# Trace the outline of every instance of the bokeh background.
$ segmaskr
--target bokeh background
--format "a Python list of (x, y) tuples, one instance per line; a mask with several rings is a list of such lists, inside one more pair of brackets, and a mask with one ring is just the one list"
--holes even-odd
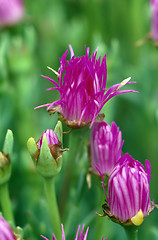
[[(45, 108), (34, 110), (36, 106), (50, 102), (58, 98), (58, 91), (44, 91), (53, 85), (39, 75), (43, 74), (57, 80), (55, 75), (46, 67), (49, 66), (58, 71), (59, 66), (59, 59), (71, 43), (76, 56), (84, 55), (85, 45), (90, 47), (91, 53), (99, 46), (98, 56), (107, 54), (107, 68), (108, 86), (117, 83), (130, 76), (137, 84), (129, 85), (131, 89), (139, 90), (139, 94), (131, 93), (116, 97), (106, 104), (102, 111), (105, 115), (105, 120), (109, 123), (114, 120), (121, 129), (124, 141), (123, 152), (128, 152), (136, 159), (144, 163), (146, 158), (150, 160), (152, 169), (151, 188), (151, 199), (158, 203), (158, 190), (157, 186), (158, 178), (158, 50), (150, 39), (141, 46), (136, 47), (136, 42), (146, 36), (150, 32), (151, 12), (149, 0), (117, 0), (70, 0), (39, 0), (33, 1), (25, 0), (25, 15), (23, 20), (15, 26), (0, 29), (0, 149), (2, 149), (4, 139), (7, 129), (11, 129), (14, 134), (14, 153), (12, 157), (12, 175), (9, 185), (13, 208), (17, 225), (24, 228), (24, 237), (33, 240), (41, 239), (40, 234), (50, 238), (53, 231), (45, 198), (42, 179), (36, 172), (27, 150), (26, 144), (29, 137), (33, 137), (38, 140), (44, 130), (55, 127), (57, 115), (49, 116)], [(78, 224), (84, 224), (90, 227), (88, 239), (99, 239), (103, 236), (112, 240), (127, 239), (122, 227), (112, 222), (105, 217), (101, 219), (95, 212), (101, 213), (105, 197), (99, 182), (96, 178), (92, 176), (92, 188), (88, 189), (86, 178), (88, 162), (85, 145), (85, 153), (78, 153), (78, 158), (73, 169), (73, 176), (67, 200), (60, 197), (64, 187), (64, 163), (61, 173), (57, 178), (56, 184), (57, 194), (62, 214), (62, 219), (68, 239), (74, 239)], [(149, 239), (154, 240), (158, 239), (158, 213), (155, 209), (139, 228), (139, 239)], [(68, 147), (68, 137), (64, 136), (64, 147)], [(64, 159), (68, 161), (65, 152)], [(71, 160), (69, 164), (71, 169)]]

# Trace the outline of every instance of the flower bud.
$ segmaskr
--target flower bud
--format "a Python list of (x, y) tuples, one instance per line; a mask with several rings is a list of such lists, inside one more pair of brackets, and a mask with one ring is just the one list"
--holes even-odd
[(103, 175), (110, 175), (110, 174), (114, 167), (116, 163), (119, 159), (121, 156), (122, 147), (123, 143), (122, 138), (122, 134), (115, 122), (112, 122), (111, 126), (109, 125), (105, 122), (99, 122), (101, 123), (96, 123), (94, 124), (92, 129), (90, 138), (91, 150), (91, 164), (93, 171), (93, 172), (97, 173), (94, 164), (100, 169), (101, 169)]
[(158, 0), (151, 0), (152, 17), (151, 26), (151, 35), (152, 39), (156, 42), (158, 42)]
[(145, 163), (147, 171), (144, 169), (143, 165), (139, 162), (135, 160), (127, 153), (122, 156), (111, 173), (108, 184), (108, 194), (109, 196), (107, 200), (109, 205), (103, 205), (104, 211), (113, 221), (129, 225), (140, 225), (143, 221), (146, 216), (150, 213), (152, 207), (152, 203), (150, 200), (150, 189), (149, 185), (150, 175), (150, 169), (151, 171), (150, 163), (147, 159)]
[(6, 183), (10, 179), (11, 173), (10, 154), (11, 156), (13, 145), (13, 135), (11, 130), (8, 130), (6, 135), (4, 143), (3, 150), (4, 151), (0, 152), (0, 184)]
[(60, 121), (59, 120), (54, 131), (49, 129), (43, 132), (43, 134), (40, 139), (36, 143), (34, 139), (32, 138), (29, 139), (27, 145), (31, 156), (34, 162), (35, 166), (37, 170), (43, 177), (47, 178), (52, 177), (60, 172), (62, 164), (62, 152), (64, 151), (62, 148), (62, 142), (61, 144), (62, 138), (62, 126)]
[(10, 161), (1, 151), (0, 153), (0, 184), (2, 184), (8, 182), (9, 178), (10, 180), (11, 172), (11, 166)]
[(21, 0), (1, 0), (0, 7), (0, 27), (4, 27), (6, 26), (13, 25), (20, 21), (24, 14), (24, 8), (23, 4)]
[(3, 147), (3, 152), (6, 156), (10, 156), (12, 152), (13, 146), (13, 134), (11, 130), (8, 130), (6, 135)]
[(0, 239), (7, 240), (15, 240), (13, 233), (11, 228), (4, 218), (0, 216)]

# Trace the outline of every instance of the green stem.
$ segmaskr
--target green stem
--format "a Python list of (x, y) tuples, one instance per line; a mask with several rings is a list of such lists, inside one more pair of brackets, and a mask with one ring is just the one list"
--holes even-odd
[(63, 183), (60, 195), (59, 210), (60, 208), (61, 219), (64, 219), (66, 210), (67, 202), (68, 199), (71, 182), (72, 179), (75, 171), (73, 170), (75, 167), (75, 162), (77, 154), (82, 148), (84, 144), (85, 135), (89, 129), (85, 127), (83, 128), (74, 130), (70, 133), (69, 138), (69, 149), (67, 157), (67, 163), (65, 167), (64, 175), (63, 179)]
[(62, 239), (61, 224), (59, 213), (57, 201), (56, 197), (55, 188), (55, 182), (54, 178), (52, 178), (48, 179), (44, 178), (44, 182), (45, 192), (47, 199), (48, 206), (50, 213), (51, 218), (53, 226), (53, 231), (57, 239)]
[(127, 239), (128, 240), (137, 240), (138, 239), (137, 236), (138, 231), (137, 227), (131, 226), (126, 226), (128, 227), (124, 227), (126, 233)]
[[(109, 229), (109, 223), (108, 219), (109, 220), (107, 216), (106, 217), (102, 217), (96, 216), (95, 234), (95, 238), (93, 239), (101, 239), (103, 235), (108, 233), (107, 232)], [(97, 190), (97, 195), (98, 197), (97, 202), (98, 202), (97, 206), (100, 206), (104, 203), (105, 203), (104, 200), (106, 199), (105, 194), (102, 188), (99, 187)], [(109, 180), (105, 179), (105, 190), (107, 194), (108, 192), (107, 181)], [(102, 213), (102, 211), (101, 206), (100, 208), (99, 211), (101, 210)]]
[(15, 224), (15, 223), (12, 210), (10, 198), (9, 193), (8, 187), (8, 183), (3, 183), (5, 184), (0, 185), (0, 199), (2, 210), (4, 217), (7, 221), (11, 221), (13, 224), (14, 226)]

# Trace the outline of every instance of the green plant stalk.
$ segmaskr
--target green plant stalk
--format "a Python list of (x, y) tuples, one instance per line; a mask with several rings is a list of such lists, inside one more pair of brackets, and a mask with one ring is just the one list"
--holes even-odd
[(137, 227), (131, 226), (124, 226), (125, 232), (126, 232), (127, 240), (137, 240), (138, 238), (137, 239), (138, 231)]
[[(101, 239), (104, 234), (106, 235), (107, 233), (108, 228), (109, 230), (109, 224), (108, 217), (106, 216), (104, 217), (96, 216), (95, 233), (95, 238), (93, 239)], [(104, 203), (105, 203), (104, 201), (106, 198), (105, 194), (102, 188), (99, 187), (97, 192), (98, 200), (97, 198), (98, 206), (99, 206)], [(105, 183), (105, 190), (107, 194), (108, 192), (108, 186), (106, 182), (107, 181), (109, 180), (106, 180)]]
[(75, 162), (77, 154), (77, 153), (81, 151), (83, 146), (85, 142), (85, 136), (87, 132), (90, 129), (86, 128), (80, 128), (82, 129), (77, 129), (72, 131), (69, 136), (69, 149), (67, 157), (67, 165), (66, 163), (64, 174), (65, 172), (63, 179), (63, 186), (61, 190), (60, 196), (61, 202), (60, 200), (59, 207), (62, 221), (64, 219), (65, 215), (68, 198), (71, 182), (72, 179), (74, 174), (74, 171), (71, 170), (75, 168)]
[(52, 178), (44, 178), (44, 182), (45, 192), (47, 200), (48, 206), (50, 213), (51, 218), (53, 226), (53, 231), (57, 239), (62, 239), (61, 223), (60, 218), (58, 207), (56, 196), (55, 187), (55, 182), (54, 177)]
[(11, 221), (14, 226), (15, 226), (15, 223), (13, 214), (11, 204), (10, 198), (9, 194), (8, 183), (3, 183), (5, 184), (0, 185), (0, 200), (3, 214), (4, 218), (8, 221)]

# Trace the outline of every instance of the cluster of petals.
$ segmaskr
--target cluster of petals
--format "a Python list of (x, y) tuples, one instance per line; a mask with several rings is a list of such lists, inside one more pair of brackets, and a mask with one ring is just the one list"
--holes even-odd
[[(89, 231), (89, 227), (88, 226), (85, 233), (83, 233), (84, 229), (84, 225), (85, 227), (84, 223), (82, 226), (82, 229), (81, 226), (79, 224), (75, 238), (75, 240), (87, 240), (88, 232)], [(62, 240), (65, 240), (65, 234), (63, 224), (61, 224), (62, 232)], [(52, 240), (56, 240), (56, 238), (54, 234), (53, 235)], [(47, 238), (41, 235), (41, 237), (45, 239), (45, 240), (49, 240)], [(81, 230), (80, 232), (80, 227), (81, 229)], [(102, 240), (104, 240), (103, 237)], [(107, 238), (106, 240), (108, 240)]]
[(152, 13), (151, 28), (151, 35), (154, 41), (158, 41), (158, 0), (151, 0), (151, 7)]
[(112, 122), (111, 126), (105, 122), (104, 121), (102, 122), (94, 123), (91, 133), (90, 139), (91, 159), (91, 165), (93, 169), (94, 172), (96, 172), (96, 167), (95, 169), (94, 164), (100, 169), (101, 169), (103, 175), (107, 175), (109, 176), (115, 165), (121, 156), (123, 142), (122, 139), (122, 134), (115, 122)]
[(106, 90), (107, 78), (106, 54), (101, 61), (101, 57), (96, 58), (97, 50), (93, 53), (94, 54), (89, 56), (89, 48), (85, 48), (85, 56), (79, 57), (75, 57), (73, 50), (71, 46), (69, 46), (71, 55), (71, 59), (69, 60), (66, 59), (68, 52), (68, 50), (65, 52), (60, 60), (60, 66), (57, 74), (59, 83), (48, 77), (44, 76), (43, 77), (51, 81), (55, 86), (46, 90), (58, 90), (60, 95), (60, 99), (51, 103), (50, 103), (36, 107), (36, 108), (43, 107), (47, 106), (48, 111), (58, 106), (56, 112), (60, 113), (63, 117), (65, 119), (69, 121), (73, 121), (77, 123), (77, 126), (81, 126), (83, 125), (90, 124), (90, 128), (96, 119), (105, 103), (113, 97), (119, 94), (130, 92), (136, 92), (132, 90), (120, 90), (121, 87), (126, 84), (135, 83), (133, 82), (127, 82), (131, 79), (129, 78), (121, 83), (114, 85)]
[(59, 142), (58, 138), (56, 134), (53, 130), (49, 129), (45, 130), (47, 131), (44, 131), (41, 137), (38, 141), (37, 143), (38, 149), (41, 149), (43, 137), (45, 133), (46, 136), (48, 145), (54, 145), (59, 144)]
[(6, 240), (15, 240), (13, 233), (11, 228), (4, 218), (0, 216), (0, 239), (3, 240), (1, 239)]
[(11, 25), (13, 25), (20, 21), (24, 14), (24, 8), (23, 4), (21, 0), (0, 0), (0, 27)]
[(150, 190), (149, 183), (151, 175), (150, 176), (151, 168), (150, 163), (147, 159), (145, 162), (146, 167), (146, 171), (144, 167), (140, 162), (135, 160), (127, 153), (121, 157), (112, 172), (109, 179), (108, 186), (108, 202), (112, 215), (113, 215), (125, 222), (133, 217), (137, 215), (137, 214), (141, 209), (144, 218), (147, 215), (150, 208)]

